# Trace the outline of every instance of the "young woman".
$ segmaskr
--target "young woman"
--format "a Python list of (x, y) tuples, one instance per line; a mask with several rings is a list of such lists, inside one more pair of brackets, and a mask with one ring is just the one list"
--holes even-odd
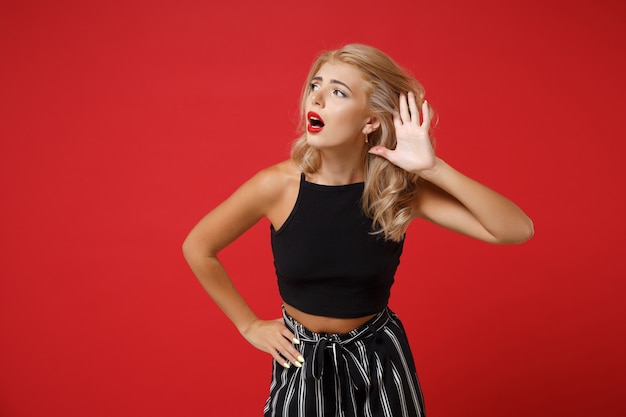
[[(256, 174), (195, 226), (183, 244), (184, 255), (204, 288), (249, 342), (274, 358), (270, 394), (265, 406), (265, 416), (327, 417), (332, 416), (414, 417), (424, 415), (423, 401), (409, 345), (399, 318), (386, 307), (408, 224), (417, 217), (484, 241), (497, 244), (524, 242), (533, 235), (533, 223), (512, 201), (460, 173), (435, 155), (429, 135), (432, 109), (424, 99), (424, 88), (378, 49), (362, 45), (349, 45), (323, 54), (315, 62), (306, 81), (301, 104), (303, 134), (293, 145), (291, 158)], [(265, 321), (255, 315), (233, 285), (217, 257), (218, 252), (264, 217), (271, 221), (271, 239), (280, 293), (283, 300), (283, 318)]]

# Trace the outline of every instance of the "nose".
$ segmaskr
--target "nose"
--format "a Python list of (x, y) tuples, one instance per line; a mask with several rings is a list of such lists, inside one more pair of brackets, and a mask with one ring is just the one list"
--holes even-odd
[(311, 99), (311, 104), (315, 106), (324, 107), (324, 98), (323, 93), (321, 88), (319, 89), (311, 92), (310, 101)]

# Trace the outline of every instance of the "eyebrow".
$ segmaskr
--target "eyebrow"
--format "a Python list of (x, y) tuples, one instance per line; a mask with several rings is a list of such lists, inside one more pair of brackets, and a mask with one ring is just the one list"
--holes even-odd
[[(341, 81), (334, 79), (330, 79), (330, 83), (339, 84), (345, 87), (352, 93), (352, 91), (350, 87), (348, 85)], [(323, 78), (319, 76), (315, 76), (317, 77), (312, 78), (312, 81), (323, 81)]]

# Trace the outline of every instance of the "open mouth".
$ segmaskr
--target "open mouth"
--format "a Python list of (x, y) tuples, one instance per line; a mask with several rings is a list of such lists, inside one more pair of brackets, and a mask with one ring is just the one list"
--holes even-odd
[(322, 119), (317, 113), (313, 112), (308, 112), (307, 115), (307, 128), (308, 132), (312, 133), (316, 133), (320, 131), (321, 131), (324, 126), (324, 123)]

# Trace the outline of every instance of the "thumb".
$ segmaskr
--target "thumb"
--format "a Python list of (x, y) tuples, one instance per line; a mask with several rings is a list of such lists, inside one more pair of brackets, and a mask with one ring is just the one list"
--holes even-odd
[(386, 159), (389, 159), (389, 155), (391, 151), (391, 150), (385, 147), (381, 146), (372, 146), (368, 151), (368, 153), (380, 156)]

